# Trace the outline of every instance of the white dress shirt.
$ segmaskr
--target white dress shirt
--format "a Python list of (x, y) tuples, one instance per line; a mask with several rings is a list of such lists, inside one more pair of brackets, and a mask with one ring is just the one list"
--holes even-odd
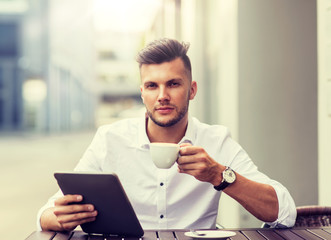
[[(221, 192), (215, 190), (210, 183), (198, 181), (192, 176), (177, 172), (177, 163), (169, 169), (159, 169), (154, 166), (149, 153), (149, 146), (150, 142), (146, 134), (146, 124), (144, 118), (133, 118), (119, 121), (113, 124), (100, 127), (97, 132), (91, 144), (88, 148), (76, 167), (74, 171), (113, 172), (117, 174), (139, 219), (143, 229), (202, 229), (215, 228), (218, 209), (218, 204)], [(273, 227), (280, 226), (293, 226), (296, 216), (296, 211), (294, 201), (285, 187), (260, 172), (240, 145), (231, 138), (228, 129), (219, 125), (209, 125), (199, 122), (196, 118), (190, 117), (186, 134), (179, 143), (189, 142), (193, 145), (203, 147), (212, 158), (221, 164), (230, 167), (238, 173), (254, 181), (271, 185), (276, 191), (279, 203), (279, 215), (276, 221), (268, 224)], [(54, 206), (54, 200), (62, 194), (58, 191), (38, 213), (38, 226), (40, 230), (39, 218), (42, 212), (47, 208)]]

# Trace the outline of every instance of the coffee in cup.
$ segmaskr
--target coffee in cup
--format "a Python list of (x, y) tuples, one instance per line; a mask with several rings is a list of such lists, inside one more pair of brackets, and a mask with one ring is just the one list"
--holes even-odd
[(150, 144), (150, 152), (152, 160), (156, 167), (164, 169), (170, 168), (176, 161), (178, 158), (180, 147), (178, 144), (170, 143), (160, 143), (156, 142)]

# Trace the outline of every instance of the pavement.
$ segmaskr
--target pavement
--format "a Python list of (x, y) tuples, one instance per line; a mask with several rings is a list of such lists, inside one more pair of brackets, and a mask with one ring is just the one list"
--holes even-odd
[(84, 132), (77, 132), (69, 134), (49, 135), (24, 134), (6, 135), (0, 133), (0, 187), (1, 191), (0, 204), (0, 233), (1, 239), (12, 240), (18, 240), (27, 238), (32, 232), (36, 230), (36, 216), (38, 211), (46, 202), (49, 197), (57, 191), (58, 187), (53, 175), (54, 172), (59, 170), (63, 171), (68, 170), (72, 170), (90, 143), (96, 131), (86, 131)]

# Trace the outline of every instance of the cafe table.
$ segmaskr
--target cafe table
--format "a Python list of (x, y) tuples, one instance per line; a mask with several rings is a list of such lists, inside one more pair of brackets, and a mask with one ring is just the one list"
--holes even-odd
[[(304, 228), (274, 229), (270, 228), (258, 228), (236, 229), (224, 229), (224, 231), (232, 231), (236, 233), (236, 235), (227, 239), (236, 240), (306, 240), (331, 240), (331, 227), (306, 227)], [(36, 231), (26, 238), (26, 240), (116, 240), (118, 239), (129, 240), (140, 239), (138, 238), (124, 238), (113, 236), (89, 235), (81, 231), (76, 231), (65, 233), (46, 231)], [(205, 239), (202, 237), (198, 237), (194, 238), (188, 237), (184, 234), (189, 230), (146, 230), (144, 235), (140, 240), (180, 240)], [(218, 232), (223, 230), (214, 230)]]

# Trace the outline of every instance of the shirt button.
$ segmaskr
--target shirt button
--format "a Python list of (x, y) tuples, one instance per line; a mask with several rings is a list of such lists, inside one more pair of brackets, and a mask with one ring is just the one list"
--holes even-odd
[(160, 215), (161, 220), (164, 216), (165, 215)]
[(163, 186), (165, 184), (162, 182), (161, 181), (160, 186)]

